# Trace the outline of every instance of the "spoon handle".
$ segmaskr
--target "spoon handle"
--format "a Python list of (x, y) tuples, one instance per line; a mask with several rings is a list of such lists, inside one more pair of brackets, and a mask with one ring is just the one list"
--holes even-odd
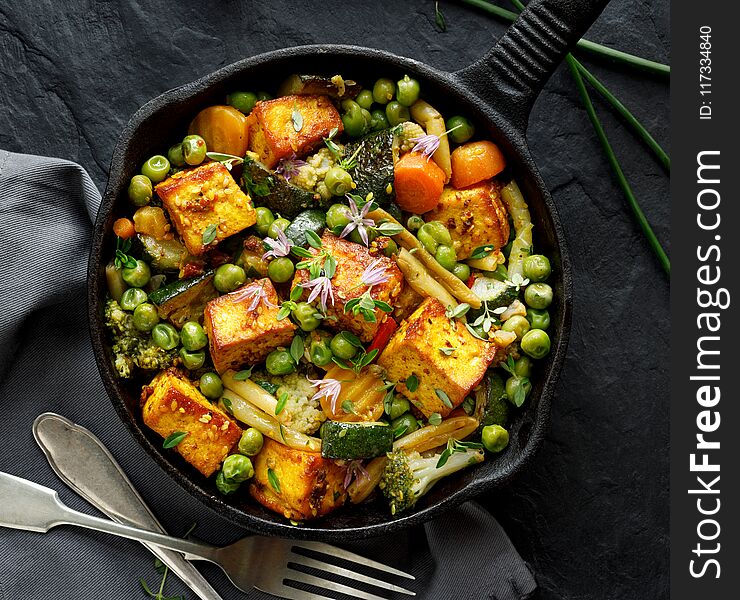
[[(63, 482), (94, 506), (115, 521), (162, 533), (166, 532), (111, 454), (98, 438), (85, 428), (55, 413), (43, 413), (33, 423), (33, 434), (52, 468)], [(201, 600), (223, 600), (197, 569), (179, 553), (143, 541), (146, 547), (178, 576)]]

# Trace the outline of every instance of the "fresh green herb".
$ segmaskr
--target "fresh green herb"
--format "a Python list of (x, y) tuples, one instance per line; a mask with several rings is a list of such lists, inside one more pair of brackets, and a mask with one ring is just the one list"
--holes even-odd
[(163, 444), (163, 448), (166, 449), (172, 448), (176, 446), (183, 441), (188, 434), (188, 432), (176, 431), (171, 434), (164, 440)]
[(283, 392), (280, 396), (276, 405), (275, 410), (275, 415), (279, 415), (284, 409), (287, 403), (288, 397), (287, 392)]
[(405, 434), (409, 427), (408, 423), (404, 423), (399, 425), (395, 430), (394, 428), (393, 435), (394, 439), (398, 438)]
[(137, 264), (136, 259), (128, 254), (131, 248), (131, 239), (124, 240), (117, 236), (114, 266), (117, 268), (135, 268)]
[(238, 372), (233, 376), (233, 379), (237, 381), (244, 381), (250, 378), (252, 373), (252, 368), (248, 368), (250, 369), (245, 369)]
[(299, 335), (295, 335), (292, 341), (289, 352), (295, 363), (297, 364), (303, 356), (305, 351), (305, 346), (303, 338)]
[(352, 401), (348, 399), (343, 401), (341, 406), (343, 411), (347, 414), (356, 414), (355, 411), (354, 406)]
[(453, 405), (449, 397), (445, 391), (441, 389), (435, 387), (435, 393), (442, 402), (446, 407), (452, 409)]
[(335, 127), (330, 130), (328, 137), (324, 138), (324, 142), (327, 147), (330, 151), (336, 160), (341, 160), (343, 153), (339, 146), (332, 140), (338, 133), (338, 128)]
[(475, 399), (471, 396), (467, 396), (464, 400), (461, 406), (465, 412), (468, 416), (472, 416), (475, 411), (475, 403), (476, 405)]
[(445, 32), (447, 28), (446, 24), (446, 20), (442, 12), (439, 7), (439, 2), (436, 0), (435, 3), (435, 23), (440, 32)]
[(223, 397), (222, 396), (221, 400), (224, 406), (230, 414), (233, 414), (233, 409), (232, 402), (229, 398)]
[(291, 249), (291, 253), (300, 258), (306, 258), (311, 259), (315, 256), (308, 250), (299, 246), (292, 246)]
[(288, 317), (295, 308), (297, 308), (297, 303), (291, 300), (282, 302), (280, 308), (276, 316), (276, 320), (280, 321)]
[(523, 277), (520, 273), (515, 273), (509, 278), (504, 282), (510, 287), (514, 287), (518, 293), (521, 287), (523, 287), (529, 284), (529, 279)]
[(212, 160), (222, 163), (230, 171), (234, 165), (238, 165), (244, 163), (244, 158), (230, 154), (214, 152), (206, 152), (206, 156)]
[(279, 431), (281, 439), (283, 443), (286, 443), (286, 440), (284, 431), (282, 423), (279, 423)]
[(292, 111), (291, 118), (292, 123), (293, 127), (296, 132), (300, 132), (303, 126), (303, 117), (299, 110), (294, 106)]
[(292, 289), (291, 289), (289, 297), (291, 301), (297, 302), (301, 297), (303, 293), (303, 289), (301, 285), (299, 284)]
[(387, 303), (383, 301), (373, 299), (368, 288), (361, 296), (352, 299), (347, 302), (344, 307), (344, 313), (352, 312), (355, 316), (362, 315), (363, 319), (367, 322), (373, 323), (377, 321), (375, 314), (375, 309), (388, 313), (392, 312), (393, 308)]
[(360, 144), (357, 149), (353, 154), (353, 155), (347, 158), (343, 158), (338, 162), (338, 166), (346, 171), (350, 171), (352, 169), (357, 166), (357, 157), (360, 151), (364, 147)]
[(408, 390), (413, 393), (418, 389), (419, 383), (418, 377), (413, 374), (406, 379), (405, 384)]
[(218, 228), (217, 224), (212, 223), (206, 227), (206, 228), (203, 232), (202, 237), (202, 241), (204, 245), (208, 245), (214, 241), (217, 234)]
[(450, 439), (445, 450), (441, 454), (437, 464), (435, 468), (440, 468), (445, 465), (453, 453), (463, 453), (470, 449), (479, 449), (483, 448), (482, 443), (476, 442), (462, 442), (454, 439)]
[(391, 412), (395, 389), (395, 383), (390, 389), (389, 387), (383, 399), (384, 413), (390, 416)]
[(356, 348), (362, 348), (362, 343), (358, 336), (350, 332), (345, 330), (340, 333), (340, 337), (341, 337), (346, 341)]
[(462, 317), (470, 310), (471, 306), (466, 303), (462, 303), (454, 307), (448, 307), (445, 312), (447, 318), (451, 320), (454, 319), (458, 319)]
[(402, 226), (395, 223), (389, 222), (385, 222), (380, 224), (376, 227), (374, 229), (378, 234), (386, 236), (392, 236), (401, 233), (404, 229)]
[(272, 469), (268, 467), (267, 474), (268, 480), (271, 486), (275, 491), (275, 492), (279, 494), (281, 493), (280, 484), (278, 477)]
[(251, 197), (263, 197), (268, 196), (271, 192), (270, 188), (274, 183), (273, 179), (271, 176), (264, 179), (258, 183), (255, 183), (253, 179), (245, 172), (242, 177), (243, 183), (244, 186)]
[(305, 233), (307, 241), (311, 246), (317, 249), (322, 249), (322, 243), (321, 239), (315, 232), (311, 230), (307, 230)]
[(442, 418), (440, 414), (435, 412), (436, 413), (432, 413), (429, 417), (428, 420), (431, 425), (437, 426), (441, 424), (442, 420)]
[(490, 255), (495, 249), (495, 247), (491, 245), (484, 245), (486, 246), (481, 246), (474, 249), (469, 258), (472, 259), (481, 259), (486, 257)]
[(271, 383), (267, 381), (254, 381), (261, 387), (269, 393), (274, 395), (277, 391), (279, 387), (278, 385)]
[(484, 301), (482, 307), (484, 312), (474, 320), (471, 327), (466, 324), (470, 332), (476, 337), (485, 341), (488, 341), (477, 334), (473, 328), (474, 327), (482, 326), (483, 330), (486, 334), (490, 332), (494, 325), (499, 326), (501, 323), (498, 317), (501, 314), (505, 311), (507, 307), (490, 308), (489, 303)]
[(437, 349), (444, 355), (447, 356), (451, 356), (458, 348), (454, 347), (441, 347)]

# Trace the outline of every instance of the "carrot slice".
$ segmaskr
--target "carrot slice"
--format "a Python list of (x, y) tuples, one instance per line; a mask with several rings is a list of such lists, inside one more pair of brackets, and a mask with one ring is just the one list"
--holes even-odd
[(500, 149), (493, 143), (489, 141), (479, 141), (462, 145), (455, 149), (451, 154), (452, 170), (451, 184), (458, 189), (470, 186), (493, 177), (500, 173), (506, 166), (505, 159)]
[(434, 209), (437, 205), (444, 186), (445, 174), (439, 166), (424, 155), (416, 152), (409, 152), (400, 158), (395, 165), (394, 185), (396, 194), (396, 201), (402, 209), (412, 213), (421, 214)]

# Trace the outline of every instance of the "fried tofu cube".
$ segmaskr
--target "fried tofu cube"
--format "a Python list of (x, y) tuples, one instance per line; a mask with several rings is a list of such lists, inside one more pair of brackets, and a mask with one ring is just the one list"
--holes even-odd
[(279, 300), (271, 279), (265, 278), (250, 283), (228, 294), (223, 295), (207, 303), (204, 312), (204, 325), (209, 341), (210, 354), (217, 372), (222, 373), (229, 369), (238, 369), (245, 365), (252, 365), (263, 361), (272, 350), (279, 346), (288, 346), (292, 340), (296, 326), (288, 319), (277, 320)]
[[(356, 335), (364, 342), (372, 341), (381, 323), (388, 318), (388, 314), (378, 308), (374, 310), (375, 322), (366, 321), (362, 314), (345, 313), (345, 306), (348, 301), (361, 296), (369, 289), (362, 281), (363, 271), (378, 260), (376, 268), (384, 270), (387, 281), (372, 286), (370, 294), (373, 299), (384, 302), (392, 306), (404, 287), (403, 275), (393, 260), (385, 256), (374, 246), (372, 250), (362, 245), (340, 238), (325, 230), (322, 239), (322, 249), (333, 256), (337, 264), (336, 271), (331, 280), (334, 299), (334, 303), (328, 302), (327, 315), (336, 319), (330, 318), (323, 322), (326, 327), (350, 331)], [(308, 283), (310, 276), (306, 269), (298, 269), (294, 278), (292, 286)], [(315, 257), (322, 251), (312, 247), (308, 249)], [(308, 289), (304, 294), (304, 300), (308, 295)]]
[(497, 249), (503, 247), (508, 241), (510, 229), (506, 209), (501, 199), (501, 185), (494, 178), (470, 187), (459, 190), (449, 186), (444, 189), (437, 207), (425, 215), (426, 220), (441, 221), (449, 230), (459, 261), (468, 258), (477, 247), (490, 245)]
[(318, 145), (335, 127), (341, 134), (343, 126), (339, 113), (331, 101), (327, 96), (313, 95), (292, 95), (257, 103), (248, 118), (249, 138), (249, 149), (259, 155), (259, 159), (267, 168), (273, 168), (280, 159), (289, 157), (294, 154), (303, 155)]
[[(249, 196), (242, 191), (225, 166), (219, 162), (208, 162), (196, 168), (181, 171), (156, 185), (155, 189), (190, 254), (197, 256), (201, 255), (212, 245), (251, 226), (256, 222), (256, 214)], [(216, 227), (214, 240), (208, 244), (204, 244), (203, 235), (212, 225)]]
[(175, 449), (183, 458), (207, 478), (216, 471), (238, 441), (242, 433), (240, 427), (224, 412), (209, 402), (191, 382), (175, 369), (170, 369), (159, 373), (145, 389), (143, 411), (143, 422), (150, 428), (165, 438), (176, 432), (188, 432)]
[[(323, 458), (320, 453), (309, 452), (292, 448), (266, 437), (264, 446), (258, 455), (253, 459), (255, 472), (250, 488), (251, 495), (263, 506), (293, 520), (306, 520), (320, 517), (343, 505), (347, 496), (344, 484), (346, 469), (330, 459)], [(272, 479), (268, 474), (268, 469), (272, 474)]]
[[(387, 370), (387, 380), (398, 381), (397, 390), (403, 394), (427, 417), (435, 412), (445, 416), (462, 403), (471, 390), (478, 385), (497, 353), (497, 345), (475, 338), (459, 320), (451, 321), (445, 314), (445, 307), (436, 299), (430, 297), (425, 299), (413, 314), (401, 324), (378, 359), (378, 364)], [(418, 387), (413, 391), (409, 390), (405, 383), (412, 374), (418, 379)], [(446, 405), (437, 390), (441, 390), (450, 400), (451, 406)]]

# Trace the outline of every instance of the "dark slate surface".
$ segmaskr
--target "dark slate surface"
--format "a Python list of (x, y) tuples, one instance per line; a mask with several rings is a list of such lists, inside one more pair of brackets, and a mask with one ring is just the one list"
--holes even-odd
[[(560, 208), (572, 256), (576, 286), (574, 320), (569, 355), (555, 400), (550, 434), (531, 469), (507, 488), (481, 500), (501, 521), (525, 559), (533, 565), (541, 587), (540, 598), (592, 599), (668, 598), (668, 283), (632, 218), (599, 148), (566, 69), (559, 69), (538, 101), (531, 119), (529, 135), (534, 154)], [(122, 125), (140, 105), (165, 90), (187, 82), (245, 56), (290, 45), (327, 42), (349, 43), (379, 47), (448, 69), (463, 67), (484, 52), (504, 29), (504, 25), (460, 3), (441, 3), (449, 25), (446, 34), (435, 31), (432, 0), (397, 2), (252, 2), (247, 0), (79, 2), (6, 2), (0, 9), (0, 147), (13, 151), (53, 155), (81, 162), (102, 189), (112, 149)], [(588, 35), (590, 39), (665, 62), (670, 59), (668, 1), (614, 0)], [(659, 237), (667, 244), (669, 229), (668, 180), (657, 163), (602, 102), (596, 102), (606, 128), (636, 194)], [(586, 62), (644, 123), (665, 147), (669, 144), (668, 82), (588, 58)]]

